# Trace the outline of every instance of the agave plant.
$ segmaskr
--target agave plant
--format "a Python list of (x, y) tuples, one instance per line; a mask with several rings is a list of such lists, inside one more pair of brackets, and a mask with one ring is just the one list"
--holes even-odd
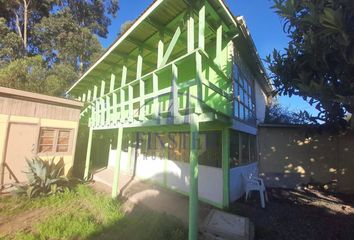
[(48, 160), (44, 160), (39, 157), (35, 157), (30, 160), (26, 159), (28, 166), (28, 170), (25, 172), (27, 176), (28, 182), (26, 185), (20, 185), (17, 189), (17, 193), (26, 195), (30, 198), (36, 197), (42, 195), (48, 195), (58, 193), (63, 191), (68, 188), (69, 184), (69, 180), (63, 176), (63, 169), (62, 162), (55, 163), (53, 158)]

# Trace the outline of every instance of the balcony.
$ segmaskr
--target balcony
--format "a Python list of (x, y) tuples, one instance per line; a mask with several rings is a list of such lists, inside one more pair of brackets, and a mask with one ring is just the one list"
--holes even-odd
[(121, 79), (121, 86), (99, 97), (94, 98), (89, 105), (82, 113), (82, 117), (88, 117), (88, 123), (91, 128), (96, 129), (103, 129), (121, 127), (131, 127), (167, 124), (179, 124), (188, 123), (190, 114), (198, 113), (202, 121), (212, 121), (218, 119), (229, 121), (232, 115), (232, 106), (231, 81), (219, 67), (216, 63), (214, 63), (202, 49), (195, 49), (194, 51), (182, 56), (167, 64), (147, 74), (125, 84), (125, 79)]

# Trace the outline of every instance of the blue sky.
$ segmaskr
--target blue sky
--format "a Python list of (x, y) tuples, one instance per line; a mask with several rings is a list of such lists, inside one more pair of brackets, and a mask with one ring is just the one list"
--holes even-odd
[[(286, 35), (283, 31), (281, 19), (275, 14), (271, 8), (272, 4), (272, 0), (224, 0), (234, 15), (243, 15), (253, 38), (261, 58), (263, 59), (274, 50), (274, 48), (281, 50), (287, 46), (288, 39)], [(109, 36), (105, 39), (100, 39), (100, 40), (104, 48), (108, 47), (116, 38), (120, 30), (121, 24), (128, 20), (133, 20), (136, 18), (151, 4), (152, 0), (120, 0), (120, 9), (115, 19), (112, 19), (112, 24), (109, 28)], [(301, 98), (284, 96), (279, 98), (279, 102), (284, 106), (292, 111), (307, 110), (313, 113), (317, 111)]]

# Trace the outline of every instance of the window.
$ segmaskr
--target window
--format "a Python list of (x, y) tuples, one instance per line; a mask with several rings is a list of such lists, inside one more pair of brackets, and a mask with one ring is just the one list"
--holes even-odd
[(253, 92), (253, 82), (243, 74), (237, 64), (233, 63), (233, 77), (234, 99), (234, 116), (239, 120), (254, 124), (256, 119), (255, 114), (255, 108)]
[[(190, 148), (190, 134), (187, 132), (170, 132), (168, 133), (139, 133), (140, 144), (139, 145), (141, 148), (141, 154), (146, 157), (150, 157), (154, 160), (157, 156), (162, 160), (167, 153), (168, 155), (168, 159), (174, 161), (189, 162)], [(199, 147), (198, 145), (199, 152), (198, 161), (200, 165), (215, 167), (221, 167), (222, 150), (221, 147), (221, 131), (210, 131), (206, 132), (199, 132)], [(164, 146), (167, 142), (169, 147), (167, 152)]]
[(230, 168), (235, 167), (240, 165), (244, 165), (257, 161), (257, 155), (256, 140), (256, 136), (249, 134), (239, 132), (235, 131), (232, 131), (230, 135)]
[(71, 130), (65, 129), (42, 128), (40, 132), (38, 148), (38, 153), (65, 153), (69, 152)]

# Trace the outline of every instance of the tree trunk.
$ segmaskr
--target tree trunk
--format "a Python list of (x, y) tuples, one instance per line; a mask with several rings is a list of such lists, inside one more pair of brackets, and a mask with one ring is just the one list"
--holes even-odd
[(28, 0), (28, 3), (27, 0), (23, 0), (24, 8), (24, 21), (23, 38), (23, 42), (25, 50), (27, 51), (27, 33), (28, 17), (28, 8), (31, 0)]

